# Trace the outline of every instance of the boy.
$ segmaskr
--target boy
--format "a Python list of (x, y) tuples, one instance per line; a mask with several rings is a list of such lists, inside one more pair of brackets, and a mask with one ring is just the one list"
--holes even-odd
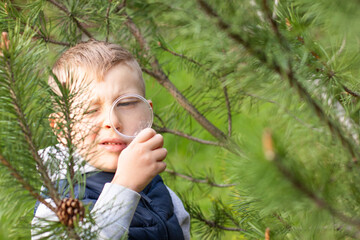
[[(90, 172), (101, 171), (87, 177), (85, 193), (81, 200), (85, 203), (94, 204), (92, 211), (96, 224), (92, 231), (99, 231), (98, 239), (118, 239), (127, 234), (130, 239), (189, 239), (189, 215), (185, 210), (180, 199), (169, 189), (164, 185), (158, 174), (165, 170), (166, 165), (163, 161), (168, 153), (163, 146), (163, 137), (150, 128), (143, 129), (132, 141), (121, 137), (115, 132), (123, 127), (117, 120), (110, 124), (109, 114), (113, 101), (119, 97), (128, 94), (135, 94), (145, 97), (145, 86), (142, 76), (141, 68), (131, 54), (118, 45), (90, 40), (69, 49), (58, 59), (53, 68), (53, 72), (61, 83), (67, 84), (72, 92), (80, 92), (74, 99), (74, 105), (79, 107), (72, 108), (72, 113), (76, 121), (72, 129), (77, 129), (72, 135), (80, 158), (86, 159), (87, 163), (84, 168), (78, 170), (85, 174)], [(61, 127), (62, 115), (54, 112), (50, 117), (50, 123), (60, 143), (56, 150), (51, 146), (40, 153), (46, 162), (55, 154), (61, 165), (61, 159), (66, 153), (66, 141), (62, 133), (55, 130)], [(40, 219), (59, 221), (56, 215), (41, 203), (35, 210), (34, 225), (40, 223)], [(66, 174), (66, 167), (55, 174), (53, 180), (61, 178)], [(50, 86), (56, 86), (54, 80), (50, 78)], [(37, 239), (36, 233), (34, 229), (32, 239)], [(75, 194), (79, 196), (79, 189), (75, 189)], [(54, 92), (58, 91), (57, 87), (53, 87)], [(148, 100), (151, 106), (152, 102)]]

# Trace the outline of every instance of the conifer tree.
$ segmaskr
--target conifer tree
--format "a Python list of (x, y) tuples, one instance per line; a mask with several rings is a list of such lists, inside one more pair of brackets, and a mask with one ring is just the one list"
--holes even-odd
[[(29, 239), (35, 201), (43, 202), (53, 211), (58, 213), (63, 203), (59, 187), (51, 176), (62, 167), (55, 158), (45, 163), (41, 158), (41, 149), (58, 143), (49, 124), (49, 115), (55, 111), (64, 114), (66, 120), (59, 130), (66, 136), (66, 147), (70, 150), (64, 162), (70, 187), (87, 180), (75, 170), (84, 166), (76, 157), (75, 141), (69, 133), (76, 119), (69, 115), (75, 94), (58, 82), (60, 94), (53, 93), (47, 82), (53, 62), (63, 51), (79, 42), (94, 39), (120, 44), (132, 52), (141, 65), (147, 85), (147, 97), (153, 99), (155, 114), (154, 129), (163, 134), (169, 152), (167, 170), (162, 174), (166, 183), (179, 194), (192, 218), (192, 238), (200, 239), (360, 239), (359, 186), (359, 104), (360, 91), (357, 79), (360, 60), (358, 56), (360, 11), (359, 1), (259, 0), (233, 1), (203, 0), (181, 1), (154, 0), (64, 1), (54, 0), (12, 1), (8, 0), (0, 3), (1, 52), (0, 57), (0, 211), (0, 239)], [(74, 224), (55, 223), (43, 228), (43, 232), (54, 238), (94, 239), (96, 233), (90, 231), (94, 219), (85, 207), (84, 217), (78, 216)], [(55, 206), (46, 203), (40, 186), (45, 186)]]

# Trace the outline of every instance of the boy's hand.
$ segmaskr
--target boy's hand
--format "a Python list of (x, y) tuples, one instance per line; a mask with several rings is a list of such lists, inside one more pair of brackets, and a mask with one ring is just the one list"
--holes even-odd
[(136, 137), (121, 153), (119, 157), (116, 173), (112, 182), (126, 187), (138, 192), (142, 191), (153, 178), (158, 174), (164, 171), (167, 163), (163, 162), (167, 154), (167, 150), (163, 146), (163, 138), (160, 134), (156, 134), (155, 130), (148, 128), (141, 131)]

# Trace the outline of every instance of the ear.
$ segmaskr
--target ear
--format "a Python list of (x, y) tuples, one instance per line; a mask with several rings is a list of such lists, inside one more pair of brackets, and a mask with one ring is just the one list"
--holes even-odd
[(153, 110), (153, 104), (151, 100), (147, 100), (151, 107)]
[(57, 138), (58, 141), (64, 145), (66, 142), (64, 137), (64, 133), (61, 129), (60, 126), (64, 123), (63, 114), (61, 113), (52, 113), (51, 115), (50, 113), (48, 120), (49, 120), (49, 124), (52, 129), (53, 132)]

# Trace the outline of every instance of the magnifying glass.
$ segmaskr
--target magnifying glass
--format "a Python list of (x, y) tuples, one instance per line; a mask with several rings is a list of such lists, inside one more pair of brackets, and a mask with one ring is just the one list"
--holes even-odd
[(153, 120), (153, 111), (151, 106), (147, 100), (143, 97), (139, 95), (135, 94), (127, 94), (121, 96), (114, 101), (111, 108), (110, 113), (110, 122), (113, 128), (117, 134), (123, 138), (128, 139), (133, 139), (140, 131), (144, 129), (152, 126)]

